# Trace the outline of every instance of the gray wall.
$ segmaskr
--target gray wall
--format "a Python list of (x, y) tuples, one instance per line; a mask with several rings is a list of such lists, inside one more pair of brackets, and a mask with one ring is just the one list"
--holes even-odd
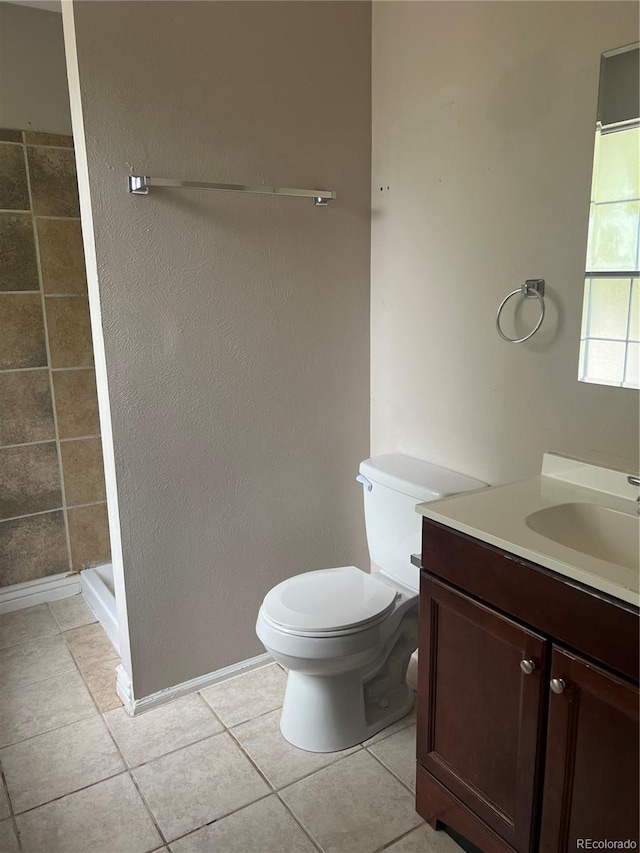
[(71, 134), (71, 122), (65, 63), (62, 22), (60, 13), (25, 7), (8, 3), (0, 3), (0, 127), (64, 134)]
[[(93, 2), (75, 4), (76, 38), (112, 424), (134, 692), (137, 698), (260, 653), (253, 625), (262, 596), (276, 583), (303, 570), (367, 561), (357, 465), (369, 453), (370, 5), (358, 2), (255, 3)], [(339, 200), (324, 209), (300, 199), (159, 190), (145, 198), (127, 195), (124, 183), (128, 172), (189, 179), (336, 189)]]
[[(372, 452), (400, 450), (495, 483), (538, 473), (545, 449), (638, 470), (638, 391), (578, 383), (577, 372), (600, 53), (638, 39), (637, 3), (513, 2), (397, 3), (375, 2), (373, 6)], [(516, 346), (501, 341), (494, 326), (498, 302), (527, 278), (546, 278), (548, 313), (541, 330), (530, 342)], [(537, 318), (534, 305), (525, 306), (514, 329), (525, 332)], [(505, 313), (505, 326), (513, 332), (511, 307)]]

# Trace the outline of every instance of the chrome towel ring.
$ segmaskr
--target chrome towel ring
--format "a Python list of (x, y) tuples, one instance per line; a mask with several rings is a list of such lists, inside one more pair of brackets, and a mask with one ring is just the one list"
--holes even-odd
[[(512, 343), (521, 343), (531, 338), (539, 329), (543, 321), (545, 314), (544, 291), (546, 282), (542, 279), (535, 280), (528, 280), (519, 288), (509, 293), (499, 305), (496, 316), (496, 328), (501, 338), (506, 341)], [(531, 332), (523, 337), (515, 339), (506, 336), (502, 330), (500, 324), (501, 313), (506, 303), (509, 299), (517, 294), (521, 294), (526, 298), (537, 298), (540, 303), (540, 316), (535, 326)]]

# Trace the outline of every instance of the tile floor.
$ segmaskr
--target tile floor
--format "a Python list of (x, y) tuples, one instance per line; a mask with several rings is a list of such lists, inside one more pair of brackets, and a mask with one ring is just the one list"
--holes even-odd
[(415, 717), (413, 713), (364, 744), (335, 754), (312, 754), (291, 747), (279, 733), (279, 713), (287, 676), (275, 663), (132, 718), (126, 714), (115, 692), (116, 653), (80, 596), (0, 616), (0, 769), (0, 853), (313, 853), (376, 853), (459, 853), (460, 849), (450, 838), (427, 827), (414, 810)]

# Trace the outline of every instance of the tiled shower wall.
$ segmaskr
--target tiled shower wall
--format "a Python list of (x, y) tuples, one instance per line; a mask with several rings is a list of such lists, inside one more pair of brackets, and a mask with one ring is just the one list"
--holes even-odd
[(0, 130), (0, 586), (11, 585), (109, 560), (108, 529), (89, 314), (72, 137), (18, 130)]

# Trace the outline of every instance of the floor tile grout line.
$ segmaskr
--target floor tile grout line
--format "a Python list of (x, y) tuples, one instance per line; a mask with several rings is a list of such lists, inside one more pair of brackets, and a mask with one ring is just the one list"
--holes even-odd
[[(48, 674), (42, 677), (37, 677), (36, 679), (18, 683), (4, 688), (6, 690), (12, 689), (14, 690), (18, 690), (31, 687), (37, 684), (41, 684), (53, 678), (59, 678), (64, 676), (73, 671), (74, 667), (70, 665), (68, 667), (57, 672), (54, 675)], [(49, 635), (50, 637), (57, 636), (57, 634)], [(6, 648), (16, 648), (16, 646)]]
[(327, 771), (342, 762), (356, 755), (364, 749), (361, 743), (355, 746), (356, 747), (348, 748), (355, 750), (347, 755), (340, 756), (340, 757), (328, 764), (316, 769), (297, 779), (287, 783), (277, 788), (277, 793), (281, 793), (296, 785), (301, 782), (306, 781), (317, 774)]
[(127, 772), (131, 781), (141, 800), (152, 822), (162, 841), (162, 845), (166, 846), (169, 842), (164, 832), (161, 828), (147, 800), (140, 787), (139, 783), (131, 769), (128, 769)]
[(226, 819), (270, 797), (275, 795), (275, 792), (271, 791), (263, 795), (218, 817), (203, 824), (165, 843), (169, 846), (190, 836), (205, 828), (209, 827)]
[(126, 768), (122, 768), (116, 772), (110, 774), (100, 779), (52, 798), (22, 811), (15, 813), (15, 818), (20, 818), (46, 806), (50, 805), (71, 796), (95, 787), (101, 783), (127, 774)]
[[(134, 776), (125, 759), (123, 754), (108, 725), (89, 686), (77, 660), (73, 655), (67, 644), (67, 647), (73, 659), (75, 666), (97, 712), (97, 716), (101, 719), (104, 726), (115, 747), (116, 751), (123, 763), (123, 768), (119, 773), (113, 775), (117, 776), (127, 774), (137, 792), (162, 842), (162, 846), (166, 845), (167, 841), (164, 834), (160, 829), (150, 808), (140, 789)], [(107, 779), (103, 779), (78, 790), (86, 790), (86, 788), (96, 786)], [(106, 778), (115, 778), (112, 776)], [(71, 794), (67, 794), (63, 796), (68, 796)]]
[(17, 840), (18, 849), (19, 853), (22, 853), (23, 848), (12, 800), (11, 799), (5, 774), (1, 764), (0, 766), (0, 786), (3, 790), (9, 806), (9, 819), (13, 828), (14, 834)]
[[(2, 750), (33, 739), (41, 735), (51, 733), (74, 723), (89, 719), (95, 716), (94, 711), (73, 721), (66, 723), (61, 726), (55, 726), (36, 733), (27, 737), (23, 737), (18, 740), (0, 745), (0, 750)], [(71, 672), (72, 670), (67, 671)]]
[[(168, 756), (173, 755), (182, 750), (202, 743), (211, 738), (224, 734), (226, 730), (211, 733), (195, 740), (148, 759), (139, 763), (132, 763), (127, 759), (125, 754), (120, 747), (119, 747), (128, 770), (134, 772)], [(113, 740), (117, 743), (115, 735), (111, 729), (108, 720), (103, 719), (109, 730)], [(121, 709), (116, 708), (101, 713), (104, 719), (110, 711)]]
[[(78, 628), (85, 627), (92, 624), (96, 624), (98, 620), (85, 602), (81, 592), (75, 594), (66, 598), (46, 602), (48, 608), (51, 615), (59, 629), (61, 634), (74, 630)], [(69, 627), (62, 627), (51, 605), (62, 601), (63, 602), (70, 601), (77, 597), (80, 597), (85, 605), (85, 606), (92, 616), (92, 621), (83, 623)]]
[[(254, 716), (236, 723), (230, 725), (224, 722), (223, 718), (218, 714), (214, 711), (225, 727), (229, 731), (252, 721), (268, 715), (281, 708), (281, 705), (266, 711), (262, 712)], [(207, 702), (206, 698), (203, 697), (204, 701)]]
[(231, 738), (233, 742), (238, 748), (261, 778), (268, 786), (271, 794), (276, 792), (276, 788), (267, 777), (265, 773), (262, 771), (254, 760), (236, 738), (228, 728), (226, 732)]
[(383, 760), (373, 753), (369, 748), (365, 748), (368, 753), (386, 770), (393, 775), (395, 779), (403, 785), (411, 794), (415, 799), (415, 791), (409, 787), (409, 785), (401, 779), (395, 771), (394, 771), (383, 762)]
[(94, 718), (96, 715), (92, 713), (91, 715), (69, 722), (57, 727), (32, 735), (10, 744), (0, 747), (0, 753), (5, 750), (10, 749), (46, 734), (50, 734), (55, 731), (60, 731), (63, 729), (68, 728), (81, 722)]
[[(49, 637), (50, 638), (62, 633), (62, 630), (56, 630), (41, 634), (23, 639), (17, 642), (4, 645), (0, 647), (0, 655), (9, 649), (12, 649), (18, 646), (25, 645), (29, 643)], [(9, 614), (0, 614), (0, 621), (3, 615), (4, 616)], [(44, 680), (52, 676), (48, 675), (42, 680)], [(12, 611), (16, 613), (21, 611)]]
[(382, 846), (376, 849), (373, 853), (383, 853), (395, 844), (423, 827), (426, 823), (423, 819), (422, 823), (412, 827), (408, 830), (390, 841)]
[(218, 722), (222, 725), (224, 730), (227, 730), (227, 727), (219, 716), (205, 698), (199, 689), (192, 694), (184, 694), (187, 695), (196, 695), (201, 703), (210, 711)]
[(305, 826), (292, 809), (281, 796), (279, 792), (275, 792), (278, 800), (300, 828), (306, 836), (320, 853), (325, 853), (324, 849)]

